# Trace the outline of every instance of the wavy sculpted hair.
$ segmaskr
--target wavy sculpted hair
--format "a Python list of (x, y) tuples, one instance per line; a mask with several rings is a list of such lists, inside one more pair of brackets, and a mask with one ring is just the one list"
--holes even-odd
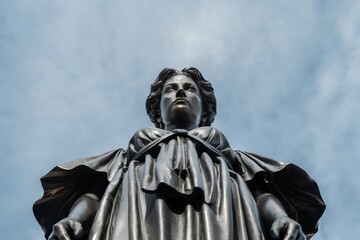
[(200, 122), (198, 127), (205, 126), (210, 126), (214, 120), (216, 113), (216, 98), (214, 94), (214, 90), (210, 82), (204, 79), (204, 78), (199, 70), (193, 67), (185, 68), (181, 71), (171, 68), (166, 68), (161, 71), (156, 79), (152, 85), (151, 84), (150, 92), (146, 100), (146, 110), (148, 115), (150, 119), (155, 125), (158, 128), (164, 129), (164, 124), (161, 118), (160, 106), (162, 91), (166, 81), (172, 77), (179, 75), (184, 75), (192, 79), (197, 85), (200, 91), (202, 99), (202, 113)]

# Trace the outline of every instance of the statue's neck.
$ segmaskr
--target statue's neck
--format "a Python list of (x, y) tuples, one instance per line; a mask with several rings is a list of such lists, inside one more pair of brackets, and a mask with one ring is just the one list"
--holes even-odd
[(188, 131), (193, 130), (193, 129), (198, 128), (198, 124), (194, 123), (190, 123), (180, 122), (181, 123), (170, 124), (166, 124), (165, 126), (165, 130), (172, 131), (176, 129), (184, 129)]

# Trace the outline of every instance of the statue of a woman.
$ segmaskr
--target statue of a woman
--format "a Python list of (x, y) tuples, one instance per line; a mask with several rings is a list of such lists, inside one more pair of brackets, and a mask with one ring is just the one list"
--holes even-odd
[(242, 151), (234, 151), (223, 134), (218, 130), (210, 126), (216, 114), (216, 101), (212, 87), (196, 68), (187, 68), (180, 71), (173, 69), (164, 69), (151, 86), (151, 90), (146, 102), (146, 111), (157, 128), (147, 128), (137, 131), (131, 139), (127, 148), (114, 150), (98, 156), (78, 160), (56, 167), (41, 179), (44, 190), (44, 196), (34, 204), (34, 212), (48, 239), (93, 239), (104, 240), (127, 239), (137, 240), (200, 239), (208, 240), (231, 239), (292, 239), (297, 240), (309, 238), (317, 231), (317, 223), (325, 208), (316, 183), (300, 168), (292, 164), (287, 164)]

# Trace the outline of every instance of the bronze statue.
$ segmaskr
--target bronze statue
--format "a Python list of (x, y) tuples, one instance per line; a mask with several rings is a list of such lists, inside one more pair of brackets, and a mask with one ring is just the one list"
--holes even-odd
[(41, 179), (45, 195), (34, 204), (34, 213), (45, 233), (46, 239), (90, 239), (95, 240), (136, 239), (190, 239), (218, 240), (223, 239), (292, 239), (297, 240), (309, 238), (317, 232), (317, 223), (324, 210), (325, 206), (316, 183), (299, 167), (270, 159), (255, 154), (232, 149), (224, 135), (218, 130), (210, 126), (216, 116), (216, 99), (211, 85), (196, 68), (186, 68), (181, 71), (173, 69), (163, 69), (151, 86), (151, 90), (146, 102), (146, 111), (157, 128), (144, 128), (135, 133), (126, 149), (117, 149), (98, 156), (76, 160), (56, 167)]

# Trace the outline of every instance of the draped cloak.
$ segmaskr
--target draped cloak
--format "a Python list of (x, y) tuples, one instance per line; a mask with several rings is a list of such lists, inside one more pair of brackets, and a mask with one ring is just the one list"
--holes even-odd
[(217, 129), (210, 127), (202, 127), (189, 131), (181, 130), (169, 131), (153, 128), (147, 128), (137, 131), (130, 141), (127, 149), (117, 149), (98, 156), (76, 160), (56, 167), (41, 179), (45, 195), (35, 203), (33, 208), (35, 216), (45, 233), (45, 237), (49, 236), (55, 223), (66, 217), (75, 201), (85, 193), (94, 193), (100, 198), (100, 205), (91, 227), (90, 233), (82, 239), (103, 240), (128, 239), (134, 240), (141, 239), (149, 240), (154, 239), (164, 240), (171, 239), (187, 240), (198, 239), (210, 240), (229, 239), (247, 239), (251, 240), (270, 239), (264, 231), (254, 198), (248, 186), (255, 183), (265, 184), (267, 190), (281, 201), (288, 215), (301, 224), (303, 232), (310, 238), (317, 230), (317, 223), (325, 208), (317, 184), (309, 177), (305, 171), (295, 165), (281, 162), (250, 153), (232, 150), (223, 134)]

